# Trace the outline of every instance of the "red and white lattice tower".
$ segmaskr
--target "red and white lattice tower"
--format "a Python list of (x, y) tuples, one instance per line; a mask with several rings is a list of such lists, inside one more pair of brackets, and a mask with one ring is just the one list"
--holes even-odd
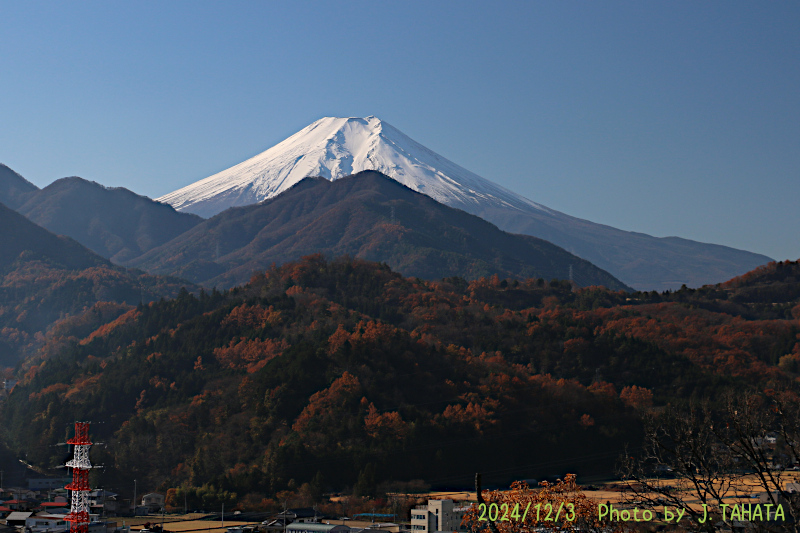
[(74, 446), (74, 454), (72, 459), (65, 464), (72, 469), (73, 480), (65, 488), (71, 491), (71, 509), (65, 520), (71, 522), (70, 533), (87, 533), (89, 521), (89, 471), (92, 467), (89, 458), (89, 449), (91, 445), (88, 434), (89, 428), (89, 422), (75, 422), (75, 436), (66, 442)]

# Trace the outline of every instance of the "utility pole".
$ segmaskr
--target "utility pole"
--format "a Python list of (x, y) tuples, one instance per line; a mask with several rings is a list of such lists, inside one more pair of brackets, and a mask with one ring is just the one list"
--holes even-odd
[(133, 515), (135, 518), (136, 514), (136, 510), (137, 506), (136, 506), (137, 486), (137, 481), (135, 478), (134, 483), (134, 490), (133, 507)]
[[(482, 494), (481, 479), (481, 474), (476, 472), (475, 477), (475, 485), (477, 500), (478, 504), (485, 504)], [(494, 521), (488, 521), (488, 525), (492, 533), (499, 533), (496, 526)]]

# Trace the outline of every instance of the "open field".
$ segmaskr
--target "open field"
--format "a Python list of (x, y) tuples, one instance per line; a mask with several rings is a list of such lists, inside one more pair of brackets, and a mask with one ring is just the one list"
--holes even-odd
[[(204, 520), (198, 520), (197, 518), (204, 516), (203, 514), (191, 513), (187, 515), (167, 515), (163, 517), (164, 532), (190, 532), (225, 533), (228, 527), (251, 525), (256, 524), (260, 524), (260, 522), (249, 522), (233, 520), (224, 520), (224, 527), (222, 521)], [(124, 525), (131, 526), (131, 531), (138, 531), (145, 528), (145, 524), (156, 525), (162, 524), (162, 518), (159, 514), (143, 517), (124, 517), (110, 518), (109, 521), (115, 521), (120, 526)]]
[[(261, 522), (248, 522), (237, 520), (225, 520), (224, 524), (220, 521), (198, 520), (204, 515), (191, 513), (186, 515), (168, 515), (163, 518), (164, 531), (178, 533), (225, 533), (228, 527), (259, 524)], [(583, 490), (585, 496), (597, 504), (609, 502), (622, 508), (641, 504), (633, 502), (633, 494), (624, 488), (631, 486), (631, 482), (614, 482), (599, 486), (598, 490)], [(724, 503), (757, 503), (757, 496), (764, 491), (759, 485), (755, 474), (741, 476), (727, 494)], [(432, 492), (421, 494), (394, 494), (389, 496), (400, 496), (422, 500), (435, 499), (451, 499), (464, 504), (476, 501), (476, 493), (467, 491), (454, 492)], [(688, 481), (675, 479), (660, 479), (660, 486), (669, 487), (689, 506), (700, 508), (700, 502), (693, 496)], [(139, 531), (148, 523), (153, 525), (162, 523), (162, 516), (152, 515), (145, 517), (109, 519), (116, 521), (118, 525), (132, 526), (133, 531)], [(333, 524), (341, 524), (353, 527), (364, 527), (381, 528), (382, 523), (374, 523), (368, 520), (347, 520), (329, 519), (322, 522)], [(789, 483), (800, 483), (800, 471), (785, 471), (780, 473), (784, 487)], [(399, 528), (395, 525), (385, 524), (387, 532), (396, 532)], [(408, 522), (408, 517), (398, 516), (397, 522)], [(332, 501), (343, 498), (335, 496)], [(652, 494), (653, 500), (659, 496)], [(231, 513), (232, 519), (237, 517)]]
[[(199, 520), (194, 520), (168, 523), (165, 519), (164, 526), (164, 532), (192, 532), (225, 533), (228, 527), (258, 524), (261, 522), (255, 522), (231, 521), (225, 520), (223, 525), (222, 521)], [(144, 525), (132, 526), (132, 531), (137, 531), (144, 528)], [(160, 521), (151, 521), (150, 524), (160, 524)]]
[[(760, 486), (754, 473), (742, 476), (728, 493), (725, 503), (754, 502), (758, 494), (765, 491)], [(619, 481), (602, 485), (594, 485), (601, 487), (597, 490), (589, 490), (583, 489), (583, 493), (590, 499), (598, 503), (604, 503), (609, 502), (613, 504), (623, 503), (630, 498), (630, 493), (623, 492), (623, 487), (631, 483)], [(432, 492), (421, 494), (407, 494), (399, 495), (411, 498), (430, 499), (451, 499), (455, 501), (474, 502), (478, 499), (475, 492), (462, 491), (464, 492)], [(691, 494), (688, 482), (675, 479), (663, 479), (659, 482), (664, 486), (671, 486), (679, 493), (684, 493), (687, 497)], [(780, 473), (785, 488), (786, 484), (800, 482), (800, 471), (784, 471)], [(685, 500), (688, 504), (697, 503), (690, 497)]]
[[(161, 515), (147, 515), (149, 516), (126, 517), (116, 517), (109, 520), (115, 520), (121, 524), (124, 520), (126, 525), (129, 525), (134, 527), (149, 523), (153, 524), (157, 523), (160, 524), (162, 520)], [(204, 513), (189, 513), (187, 514), (179, 514), (181, 515), (171, 514), (165, 515), (163, 521), (166, 524), (172, 522), (195, 521), (207, 515)]]
[(228, 521), (227, 519), (224, 523), (218, 521), (210, 521), (203, 520), (199, 521), (189, 521), (165, 524), (164, 531), (184, 532), (195, 531), (206, 531), (210, 533), (224, 533), (228, 527), (241, 526), (256, 524), (260, 524), (260, 522)]

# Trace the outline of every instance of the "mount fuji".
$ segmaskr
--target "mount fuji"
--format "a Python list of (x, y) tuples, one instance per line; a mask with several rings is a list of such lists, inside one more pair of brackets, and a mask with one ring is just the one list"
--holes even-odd
[(506, 231), (535, 236), (552, 242), (608, 271), (632, 287), (643, 290), (663, 290), (725, 281), (770, 261), (769, 257), (728, 247), (672, 237), (659, 238), (640, 233), (625, 231), (581, 219), (553, 210), (506, 189), (456, 164), (413, 140), (386, 122), (372, 116), (364, 118), (322, 118), (266, 151), (230, 168), (158, 198), (178, 210), (211, 217), (231, 207), (254, 204), (278, 195), (309, 175), (334, 180), (365, 170), (376, 170), (412, 189), (445, 204), (482, 217)]

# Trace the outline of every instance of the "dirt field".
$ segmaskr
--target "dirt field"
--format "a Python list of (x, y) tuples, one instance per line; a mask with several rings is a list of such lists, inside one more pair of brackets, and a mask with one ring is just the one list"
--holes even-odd
[[(734, 490), (730, 491), (726, 503), (754, 502), (754, 496), (765, 491), (759, 486), (755, 475), (749, 475), (742, 478)], [(609, 502), (613, 504), (624, 502), (626, 498), (626, 494), (612, 487), (623, 487), (623, 481), (599, 486), (599, 490), (583, 490), (584, 494), (590, 499), (598, 503), (604, 503)], [(473, 502), (477, 500), (475, 492), (432, 492), (424, 494), (409, 494), (408, 497), (417, 497), (421, 499), (451, 499), (455, 501)], [(662, 485), (674, 487), (677, 491), (682, 492), (689, 496), (688, 483), (673, 479), (666, 479), (661, 481)], [(784, 471), (782, 475), (784, 484), (800, 482), (800, 471)], [(695, 502), (690, 498), (685, 501), (690, 504)]]
[[(224, 522), (224, 528), (221, 521), (196, 520), (195, 518), (204, 515), (194, 514), (177, 516), (173, 515), (163, 517), (164, 532), (178, 532), (182, 533), (186, 532), (195, 531), (199, 533), (225, 533), (228, 527), (251, 525), (255, 523), (251, 522), (246, 522), (226, 519)], [(152, 515), (153, 516), (109, 519), (111, 521), (116, 521), (119, 526), (131, 526), (131, 531), (138, 531), (144, 528), (144, 524), (159, 525), (162, 523), (161, 516)]]
[(194, 521), (178, 522), (164, 525), (164, 531), (183, 532), (193, 531), (215, 533), (224, 533), (228, 527), (250, 525), (254, 524), (253, 522), (231, 521), (226, 520), (223, 527), (222, 523), (218, 521)]

